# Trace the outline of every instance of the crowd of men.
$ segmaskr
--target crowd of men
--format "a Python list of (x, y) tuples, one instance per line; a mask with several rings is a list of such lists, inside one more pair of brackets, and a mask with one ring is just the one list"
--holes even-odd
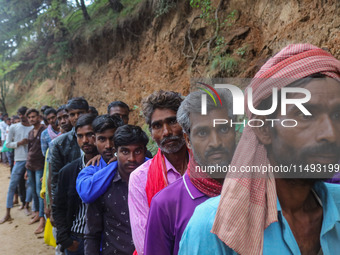
[[(21, 207), (27, 215), (34, 212), (29, 224), (39, 222), (35, 234), (44, 232), (45, 219), (49, 218), (54, 228), (57, 246), (55, 254), (98, 254), (181, 255), (204, 254), (313, 254), (340, 254), (340, 178), (323, 179), (313, 175), (285, 178), (279, 173), (264, 173), (260, 176), (251, 172), (244, 172), (217, 174), (197, 170), (209, 166), (233, 166), (240, 170), (242, 166), (262, 165), (281, 166), (295, 165), (300, 166), (319, 165), (325, 169), (338, 164), (340, 159), (340, 62), (329, 53), (309, 44), (288, 45), (263, 66), (249, 85), (252, 89), (253, 107), (260, 109), (269, 109), (274, 101), (271, 95), (272, 87), (280, 89), (285, 87), (304, 88), (310, 91), (312, 97), (304, 106), (311, 112), (310, 116), (302, 113), (300, 108), (294, 104), (288, 105), (285, 114), (280, 111), (284, 104), (268, 117), (247, 112), (248, 119), (264, 120), (269, 119), (281, 120), (287, 118), (297, 120), (298, 126), (288, 128), (272, 122), (256, 127), (246, 126), (237, 143), (235, 126), (229, 124), (237, 118), (233, 113), (234, 102), (232, 93), (225, 89), (212, 89), (209, 93), (213, 97), (206, 97), (206, 90), (193, 91), (185, 97), (174, 91), (156, 91), (142, 101), (142, 110), (153, 141), (158, 145), (158, 151), (154, 156), (147, 150), (148, 136), (139, 126), (129, 125), (130, 106), (121, 101), (114, 101), (108, 105), (107, 114), (100, 115), (83, 97), (73, 98), (57, 109), (43, 107), (41, 111), (19, 107), (16, 117), (3, 116), (5, 129), (2, 143), (10, 150), (1, 158), (6, 158), (11, 166), (11, 177), (7, 195), (6, 212), (0, 223), (12, 221), (11, 210), (20, 197)], [(206, 114), (202, 114), (202, 98), (206, 99)], [(300, 98), (301, 94), (297, 90), (288, 99)], [(214, 125), (216, 119), (228, 120), (223, 124)], [(218, 94), (218, 104), (212, 95), (212, 92)]]

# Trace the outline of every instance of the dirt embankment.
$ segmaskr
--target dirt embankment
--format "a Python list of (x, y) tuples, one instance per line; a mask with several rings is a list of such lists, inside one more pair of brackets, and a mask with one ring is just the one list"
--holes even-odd
[[(149, 94), (156, 90), (162, 89), (175, 90), (187, 95), (189, 90), (191, 77), (220, 76), (224, 73), (210, 73), (207, 67), (211, 64), (206, 56), (207, 50), (204, 46), (192, 65), (192, 61), (195, 54), (191, 52), (188, 37), (188, 32), (195, 51), (202, 42), (213, 35), (214, 31), (213, 27), (200, 19), (193, 19), (201, 12), (197, 9), (193, 10), (189, 5), (189, 1), (178, 1), (176, 8), (162, 17), (154, 18), (154, 5), (147, 3), (142, 4), (140, 14), (132, 19), (123, 21), (115, 31), (106, 31), (86, 42), (75, 38), (73, 45), (73, 56), (63, 70), (63, 77), (48, 83), (53, 85), (49, 92), (56, 100), (63, 101), (70, 97), (82, 95), (89, 100), (90, 104), (98, 108), (100, 112), (105, 113), (108, 102), (119, 99), (127, 102), (131, 107), (136, 109), (133, 115), (132, 122), (141, 123), (140, 110), (140, 101)], [(274, 0), (226, 0), (222, 2), (219, 14), (222, 18), (232, 11), (237, 9), (237, 14), (232, 25), (223, 27), (220, 34), (224, 37), (227, 44), (223, 50), (240, 59), (231, 75), (241, 77), (252, 77), (266, 59), (288, 44), (293, 43), (309, 43), (326, 48), (337, 57), (340, 58), (340, 0), (290, 0), (286, 1)], [(242, 56), (235, 54), (239, 49), (243, 49)], [(214, 0), (213, 5), (217, 6), (220, 1)]]

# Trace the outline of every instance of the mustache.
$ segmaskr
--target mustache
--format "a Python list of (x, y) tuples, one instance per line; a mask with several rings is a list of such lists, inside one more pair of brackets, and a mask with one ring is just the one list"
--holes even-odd
[(166, 137), (162, 139), (160, 143), (163, 145), (168, 142), (172, 141), (176, 141), (181, 139), (183, 137), (181, 136), (169, 136), (171, 137)]
[(312, 147), (312, 146), (306, 148), (301, 151), (301, 155), (304, 156), (316, 155), (321, 154), (331, 154), (335, 155), (340, 158), (340, 147), (338, 146), (334, 143), (324, 143)]
[(216, 148), (212, 148), (206, 151), (205, 153), (205, 157), (208, 157), (216, 153), (227, 154), (231, 153), (230, 152), (228, 148), (226, 147), (225, 147), (220, 146)]

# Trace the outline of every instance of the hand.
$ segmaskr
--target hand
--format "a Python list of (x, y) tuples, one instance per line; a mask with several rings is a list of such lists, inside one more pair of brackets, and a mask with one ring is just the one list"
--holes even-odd
[(24, 177), (25, 180), (28, 180), (28, 174), (26, 170)]
[(44, 212), (46, 216), (46, 218), (51, 218), (51, 208), (49, 207), (45, 207), (44, 210)]
[(101, 155), (98, 155), (89, 160), (87, 164), (86, 163), (86, 167), (91, 165), (94, 166), (96, 165), (99, 166), (99, 162), (100, 162)]
[(79, 246), (79, 242), (78, 242), (74, 240), (73, 241), (73, 242), (71, 246), (67, 248), (68, 251), (73, 252), (77, 251)]
[(50, 212), (50, 222), (53, 227), (55, 227), (55, 222), (53, 216), (52, 212), (51, 214)]
[(117, 160), (117, 157), (115, 156), (112, 158), (111, 158), (107, 164), (109, 164)]
[(28, 140), (29, 139), (25, 138), (23, 139), (16, 144), (19, 146), (23, 145), (28, 144)]

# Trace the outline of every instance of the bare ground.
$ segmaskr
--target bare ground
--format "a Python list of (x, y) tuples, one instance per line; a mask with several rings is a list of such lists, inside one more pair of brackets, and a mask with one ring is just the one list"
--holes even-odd
[[(30, 216), (25, 216), (24, 212), (18, 210), (19, 206), (15, 206), (11, 211), (11, 216), (14, 220), (10, 222), (6, 222), (0, 226), (0, 255), (50, 255), (54, 254), (54, 248), (45, 244), (43, 238), (43, 234), (35, 235), (34, 232), (37, 227), (37, 223), (32, 225), (28, 225), (29, 219), (30, 221)], [(0, 164), (0, 185), (1, 189), (0, 194), (0, 215), (1, 219), (5, 214), (6, 206), (6, 199), (10, 173), (9, 172), (9, 167), (1, 163)]]

